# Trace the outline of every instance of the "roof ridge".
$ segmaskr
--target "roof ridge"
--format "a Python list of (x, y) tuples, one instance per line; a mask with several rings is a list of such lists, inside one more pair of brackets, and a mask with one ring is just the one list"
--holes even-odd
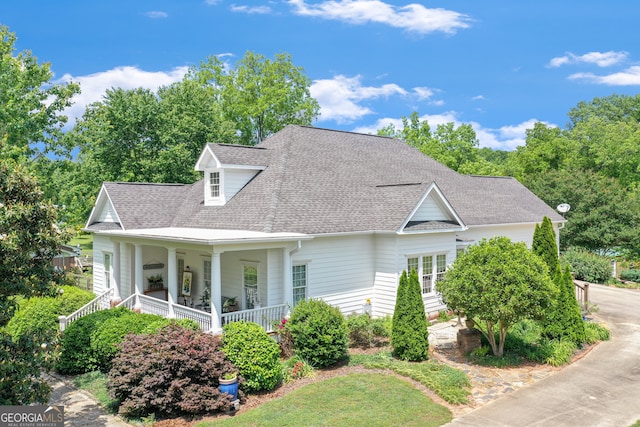
[(276, 216), (283, 183), (283, 176), (287, 166), (291, 144), (291, 137), (289, 135), (284, 142), (284, 146), (282, 152), (283, 153), (278, 164), (275, 176), (274, 189), (270, 200), (267, 214), (265, 218), (265, 224), (262, 231), (268, 233), (272, 232)]

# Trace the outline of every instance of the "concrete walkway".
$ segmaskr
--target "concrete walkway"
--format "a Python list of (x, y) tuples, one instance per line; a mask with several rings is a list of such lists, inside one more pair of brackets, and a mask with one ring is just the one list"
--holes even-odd
[(446, 426), (452, 427), (469, 426), (493, 427), (570, 426), (629, 427), (640, 418), (640, 291), (628, 290), (592, 285), (590, 289), (590, 298), (599, 308), (598, 316), (611, 328), (612, 340), (600, 344), (582, 359), (552, 375), (526, 387), (505, 394), (499, 398), (467, 414), (458, 417)]
[(133, 426), (125, 422), (118, 416), (107, 414), (104, 410), (93, 397), (92, 395), (75, 387), (64, 378), (55, 374), (46, 374), (47, 382), (53, 387), (53, 391), (49, 401), (51, 405), (64, 405), (65, 427), (98, 427), (102, 426), (123, 427)]

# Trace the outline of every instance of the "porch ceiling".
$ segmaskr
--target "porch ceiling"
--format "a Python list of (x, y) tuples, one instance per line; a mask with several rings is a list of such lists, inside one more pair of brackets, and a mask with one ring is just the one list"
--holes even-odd
[(299, 240), (310, 240), (314, 236), (298, 233), (270, 233), (242, 230), (227, 230), (192, 228), (170, 228), (139, 229), (135, 230), (107, 230), (98, 232), (99, 234), (112, 236), (127, 237), (134, 237), (163, 240), (169, 240), (214, 245), (237, 243), (256, 243), (279, 242)]

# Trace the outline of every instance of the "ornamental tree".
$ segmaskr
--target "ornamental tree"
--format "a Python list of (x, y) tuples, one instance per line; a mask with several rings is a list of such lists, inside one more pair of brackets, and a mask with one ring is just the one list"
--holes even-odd
[(450, 309), (464, 312), (466, 316), (482, 327), (480, 329), (490, 343), (494, 356), (503, 357), (505, 338), (510, 327), (521, 320), (528, 318), (537, 319), (541, 318), (553, 300), (555, 289), (543, 260), (528, 249), (524, 243), (515, 243), (506, 237), (495, 237), (488, 240), (484, 239), (478, 244), (472, 246), (454, 262), (453, 267), (447, 271), (444, 278), (438, 282), (438, 288), (442, 295), (443, 299)]
[(420, 282), (416, 271), (412, 270), (408, 278), (405, 270), (402, 274), (399, 283), (393, 319), (391, 340), (394, 356), (404, 360), (421, 361), (428, 359), (428, 325), (422, 299)]

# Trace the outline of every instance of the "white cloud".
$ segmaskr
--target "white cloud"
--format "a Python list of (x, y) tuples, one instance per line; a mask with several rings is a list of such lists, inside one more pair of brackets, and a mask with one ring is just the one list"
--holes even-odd
[(153, 19), (166, 18), (168, 17), (168, 14), (166, 12), (160, 11), (152, 11), (144, 13), (146, 16)]
[(211, 6), (216, 5), (222, 2), (220, 1), (222, 0), (204, 0), (204, 3)]
[(569, 52), (564, 56), (552, 58), (547, 67), (555, 68), (564, 65), (580, 63), (595, 64), (600, 67), (606, 67), (615, 65), (626, 60), (628, 56), (628, 53), (623, 51), (619, 52), (611, 51), (606, 52), (591, 52), (581, 55), (576, 55), (570, 52)]
[(83, 76), (72, 76), (68, 74), (63, 75), (58, 82), (67, 82), (72, 81), (80, 83), (81, 93), (73, 98), (74, 105), (66, 110), (65, 113), (70, 118), (68, 126), (73, 126), (77, 118), (81, 117), (88, 105), (94, 102), (102, 100), (103, 96), (108, 88), (121, 88), (126, 90), (141, 87), (156, 91), (158, 87), (168, 85), (182, 79), (188, 70), (187, 66), (177, 67), (170, 71), (166, 72), (162, 71), (156, 72), (145, 71), (131, 66), (122, 66), (106, 71)]
[(267, 6), (250, 6), (242, 5), (238, 6), (234, 5), (231, 5), (230, 8), (232, 12), (238, 12), (250, 14), (268, 14), (272, 12), (271, 8)]
[(427, 87), (417, 87), (413, 88), (413, 90), (417, 95), (418, 96), (418, 100), (423, 100), (431, 98), (434, 94), (434, 90), (431, 89)]
[(342, 75), (338, 75), (331, 79), (327, 79), (315, 80), (310, 88), (311, 96), (317, 100), (321, 106), (319, 121), (334, 120), (339, 123), (344, 123), (352, 121), (374, 112), (367, 107), (358, 104), (359, 102), (383, 97), (388, 97), (394, 95), (406, 95), (407, 91), (395, 84), (386, 84), (378, 87), (368, 86), (362, 86), (360, 76), (348, 77)]
[(592, 73), (576, 73), (569, 76), (569, 79), (574, 80), (583, 80), (591, 83), (608, 85), (611, 86), (627, 86), (640, 85), (640, 66), (632, 66), (621, 72), (614, 73), (600, 76)]
[(330, 0), (312, 5), (308, 4), (303, 0), (288, 0), (289, 4), (294, 7), (294, 13), (303, 16), (309, 16), (346, 22), (358, 25), (369, 23), (378, 23), (404, 29), (410, 32), (417, 33), (421, 35), (439, 31), (449, 34), (455, 34), (458, 29), (468, 28), (471, 20), (469, 16), (453, 11), (440, 8), (427, 8), (422, 5), (413, 3), (405, 6), (395, 6), (379, 0)]
[(478, 95), (471, 98), (474, 102), (475, 101), (485, 100), (485, 97), (482, 95)]
[[(509, 125), (496, 129), (486, 128), (476, 122), (467, 122), (474, 130), (478, 139), (480, 147), (487, 147), (497, 150), (503, 150), (510, 151), (515, 150), (518, 146), (525, 145), (526, 139), (526, 130), (534, 128), (534, 125), (539, 121), (533, 118), (516, 125)], [(460, 122), (455, 111), (448, 111), (440, 114), (430, 115), (424, 115), (419, 118), (423, 121), (426, 120), (433, 131), (440, 124), (446, 124), (452, 122), (457, 127), (464, 123)], [(356, 132), (372, 134), (376, 134), (378, 130), (391, 124), (397, 129), (402, 129), (402, 120), (398, 118), (383, 118), (378, 120), (372, 126), (361, 126), (353, 130)], [(544, 123), (548, 126), (556, 126), (548, 123)]]

